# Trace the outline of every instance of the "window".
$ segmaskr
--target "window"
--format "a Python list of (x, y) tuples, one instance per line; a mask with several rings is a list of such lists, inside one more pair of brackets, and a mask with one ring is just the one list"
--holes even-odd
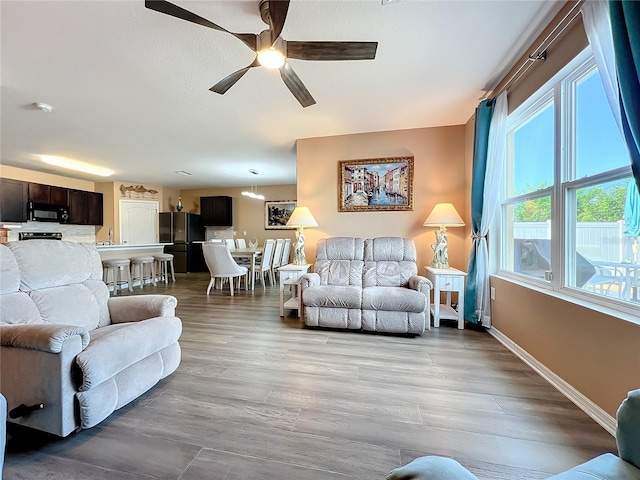
[(507, 131), (507, 162), (500, 216), (500, 270), (525, 282), (625, 311), (640, 305), (640, 265), (638, 257), (638, 239), (626, 235), (624, 220), (627, 190), (636, 186), (631, 180), (631, 169), (626, 147), (609, 107), (593, 57), (588, 48), (509, 116)]

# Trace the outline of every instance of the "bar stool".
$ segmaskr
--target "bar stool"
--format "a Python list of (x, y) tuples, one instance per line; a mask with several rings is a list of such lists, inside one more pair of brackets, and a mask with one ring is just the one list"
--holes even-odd
[(174, 259), (173, 254), (168, 254), (164, 253), (160, 254), (154, 255), (154, 259), (157, 265), (156, 269), (157, 275), (157, 281), (164, 281), (166, 285), (168, 282), (168, 271), (170, 267), (173, 282), (175, 282)]
[[(103, 260), (103, 281), (108, 287), (113, 283), (113, 295), (117, 295), (118, 287), (127, 283), (129, 292), (133, 292), (130, 270), (130, 261), (127, 257), (126, 259), (111, 259)], [(123, 268), (126, 272), (126, 280), (122, 278), (122, 274)], [(109, 282), (109, 274), (111, 274), (111, 282)]]
[[(131, 258), (131, 275), (132, 281), (134, 284), (136, 279), (140, 278), (140, 289), (144, 288), (145, 281), (147, 280), (155, 286), (156, 284), (156, 279), (155, 260), (153, 256), (138, 256)], [(144, 275), (146, 271), (149, 275)]]

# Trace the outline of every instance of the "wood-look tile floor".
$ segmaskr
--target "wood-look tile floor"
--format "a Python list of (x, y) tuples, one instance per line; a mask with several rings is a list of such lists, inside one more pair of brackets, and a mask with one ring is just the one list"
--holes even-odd
[(183, 320), (182, 362), (178, 370), (135, 401), (116, 412), (97, 427), (60, 439), (25, 429), (10, 428), (4, 475), (4, 479), (65, 479), (267, 480), (384, 479), (390, 470), (423, 455), (444, 455), (457, 459), (481, 479), (542, 479), (605, 452), (616, 452), (616, 440), (484, 331), (458, 329), (450, 322), (419, 337), (410, 337), (304, 328), (294, 312), (279, 318), (278, 288), (257, 286), (255, 292), (240, 291), (232, 298), (227, 291), (214, 290), (206, 297), (207, 274), (179, 275), (177, 283), (146, 288), (133, 293), (169, 293), (179, 298), (177, 313)]

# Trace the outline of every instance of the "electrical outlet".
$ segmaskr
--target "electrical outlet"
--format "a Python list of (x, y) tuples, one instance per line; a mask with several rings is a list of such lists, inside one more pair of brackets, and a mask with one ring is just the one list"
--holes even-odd
[(491, 287), (490, 290), (490, 295), (492, 300), (495, 300), (496, 298), (496, 292), (495, 287)]
[(247, 234), (246, 230), (245, 232), (244, 230), (243, 235), (246, 236)]

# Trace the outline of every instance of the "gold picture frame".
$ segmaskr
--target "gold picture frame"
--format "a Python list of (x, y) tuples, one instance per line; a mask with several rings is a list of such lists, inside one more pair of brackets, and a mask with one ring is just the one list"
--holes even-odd
[(413, 184), (414, 156), (338, 161), (338, 212), (395, 211), (414, 211)]

